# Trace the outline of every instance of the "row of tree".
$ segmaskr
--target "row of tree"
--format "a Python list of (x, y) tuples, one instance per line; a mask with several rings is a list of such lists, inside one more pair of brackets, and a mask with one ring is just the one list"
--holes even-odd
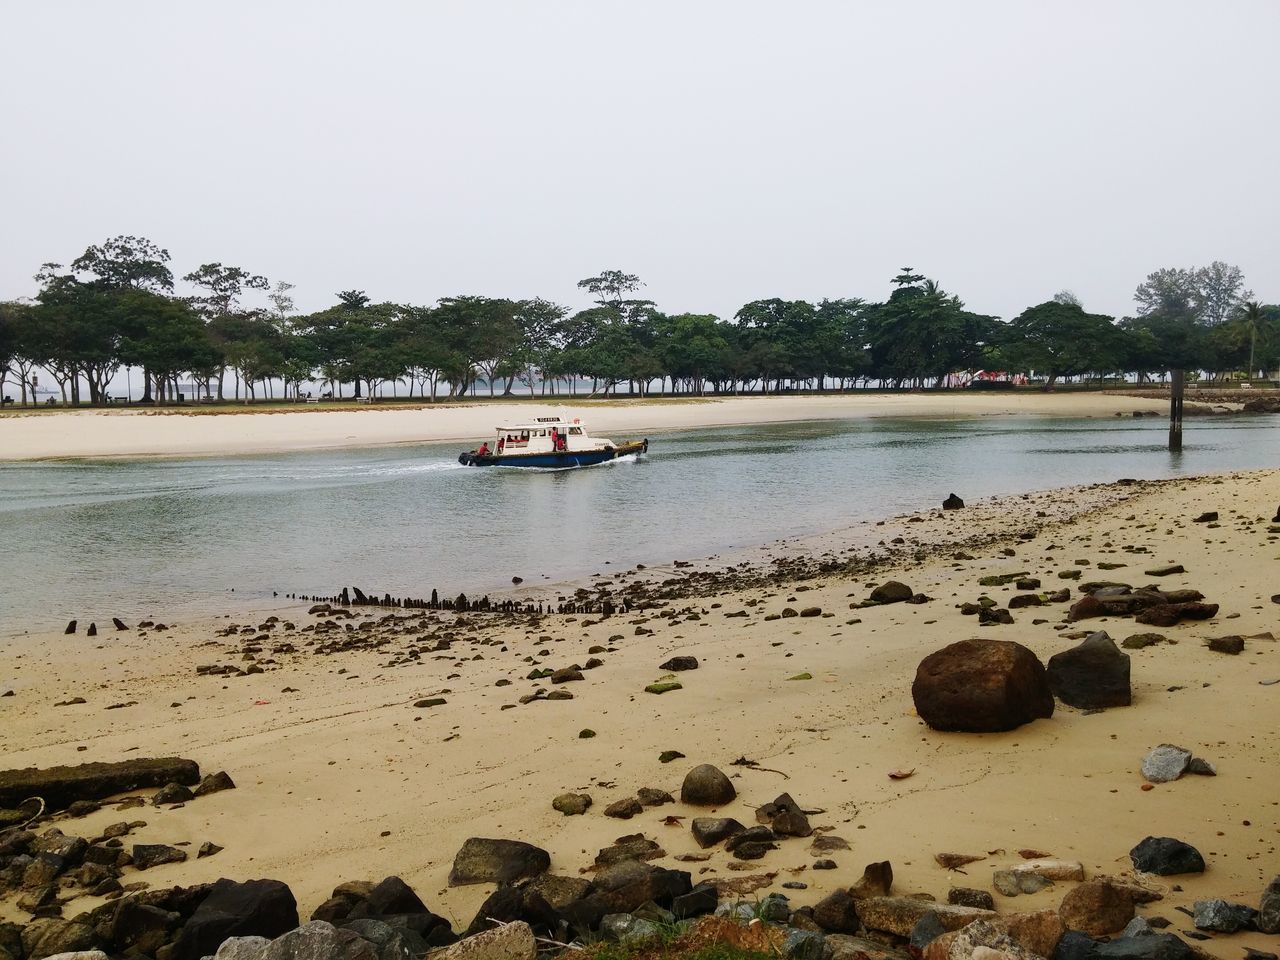
[(107, 403), (108, 385), (123, 366), (143, 371), (143, 401), (176, 399), (184, 377), (200, 393), (224, 399), (230, 391), (248, 400), (281, 392), (295, 397), (312, 384), (328, 384), (330, 394), (351, 383), (356, 397), (403, 384), (411, 397), (466, 396), (486, 386), (489, 393), (576, 391), (581, 381), (592, 381), (592, 393), (667, 391), (689, 393), (816, 388), (939, 386), (968, 371), (995, 370), (1039, 376), (1050, 386), (1061, 379), (1129, 373), (1145, 378), (1178, 368), (1218, 376), (1280, 367), (1280, 307), (1261, 305), (1245, 288), (1240, 269), (1217, 261), (1206, 268), (1158, 270), (1137, 287), (1135, 314), (1121, 319), (1090, 313), (1066, 290), (1006, 322), (967, 310), (961, 298), (905, 267), (883, 303), (850, 298), (807, 301), (774, 299), (747, 302), (730, 321), (706, 314), (666, 313), (641, 296), (638, 277), (612, 269), (578, 283), (595, 305), (576, 312), (548, 300), (458, 296), (427, 306), (374, 302), (361, 291), (343, 291), (333, 306), (311, 314), (296, 314), (289, 285), (222, 263), (205, 264), (181, 277), (190, 293), (178, 297), (168, 252), (144, 238), (121, 236), (90, 247), (69, 265), (46, 263), (36, 277), (41, 289), (33, 301), (0, 301), (0, 391), (13, 379), (25, 406), (36, 370), (54, 377), (66, 402)]

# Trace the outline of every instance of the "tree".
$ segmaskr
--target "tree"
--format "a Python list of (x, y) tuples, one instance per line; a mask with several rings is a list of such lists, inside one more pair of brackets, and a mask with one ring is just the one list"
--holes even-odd
[(603, 307), (610, 307), (621, 310), (627, 301), (625, 295), (639, 290), (643, 285), (638, 276), (618, 270), (604, 270), (597, 276), (578, 281), (577, 288), (585, 290), (592, 294), (597, 304)]
[(1121, 369), (1125, 362), (1124, 335), (1109, 316), (1088, 314), (1077, 304), (1065, 303), (1055, 299), (1024, 310), (1005, 328), (1001, 354), (1012, 368), (1047, 376), (1046, 389), (1050, 389), (1059, 377)]
[(171, 292), (175, 283), (168, 265), (171, 256), (168, 251), (159, 247), (146, 238), (121, 235), (110, 239), (99, 245), (92, 245), (70, 265), (74, 274), (89, 273), (101, 285), (110, 287), (142, 289), (160, 292)]
[[(19, 382), (20, 400), (23, 407), (28, 406), (28, 391), (33, 373), (38, 365), (38, 359), (35, 352), (33, 330), (35, 319), (34, 305), (13, 301), (0, 301), (0, 371), (10, 371), (16, 375)], [(31, 396), (31, 403), (35, 402), (34, 392)]]
[[(215, 338), (224, 337), (228, 332), (242, 329), (242, 325), (232, 323), (227, 319), (240, 310), (240, 299), (246, 290), (268, 290), (269, 283), (266, 277), (250, 273), (238, 267), (224, 265), (220, 263), (207, 263), (184, 276), (183, 280), (200, 289), (202, 293), (188, 300), (210, 325), (218, 320), (221, 329), (215, 332)], [(219, 400), (223, 399), (224, 367), (218, 371), (217, 395)], [(144, 388), (144, 401), (151, 399), (149, 381)]]
[(1243, 273), (1239, 267), (1215, 260), (1208, 266), (1196, 270), (1194, 276), (1198, 289), (1203, 321), (1212, 326), (1221, 325), (1245, 302), (1253, 298), (1252, 292), (1244, 288)]
[(1053, 295), (1052, 302), (1070, 306), (1082, 307), (1082, 303), (1078, 296), (1072, 291), (1068, 289), (1064, 289)]

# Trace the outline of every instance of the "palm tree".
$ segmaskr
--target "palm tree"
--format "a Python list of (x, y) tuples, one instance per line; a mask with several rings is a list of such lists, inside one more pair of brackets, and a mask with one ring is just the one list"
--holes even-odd
[(1250, 335), (1250, 352), (1248, 376), (1251, 380), (1254, 374), (1254, 363), (1257, 338), (1264, 322), (1264, 318), (1261, 306), (1257, 300), (1244, 303), (1241, 308), (1240, 321), (1244, 329)]

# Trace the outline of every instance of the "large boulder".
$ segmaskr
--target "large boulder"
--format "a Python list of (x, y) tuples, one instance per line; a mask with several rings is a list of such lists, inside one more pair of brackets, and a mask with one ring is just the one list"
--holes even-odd
[(550, 868), (550, 856), (547, 851), (522, 841), (473, 837), (468, 839), (456, 855), (448, 880), (450, 887), (487, 882), (511, 883), (543, 874)]
[(21, 941), (26, 960), (40, 960), (61, 953), (92, 950), (97, 947), (100, 941), (93, 926), (84, 922), (59, 918), (35, 919), (22, 929)]
[(536, 960), (536, 944), (532, 929), (525, 923), (517, 921), (498, 928), (478, 933), (447, 948), (436, 956), (434, 960)]
[(991, 911), (904, 897), (872, 897), (856, 901), (857, 915), (866, 928), (903, 937), (909, 937), (913, 929), (926, 913), (935, 914), (943, 929), (947, 931), (957, 930), (976, 920), (995, 916)]
[(709, 764), (703, 764), (694, 768), (686, 775), (681, 788), (681, 801), (690, 805), (717, 806), (730, 802), (736, 798), (736, 789), (726, 775), (717, 768)]
[(1131, 701), (1130, 672), (1130, 657), (1122, 652), (1105, 631), (1099, 631), (1091, 634), (1077, 646), (1054, 655), (1049, 659), (1046, 670), (1050, 687), (1054, 695), (1065, 704), (1082, 709), (1100, 709), (1129, 705)]
[(280, 881), (265, 879), (238, 882), (223, 878), (214, 883), (208, 894), (178, 933), (172, 956), (173, 960), (195, 960), (215, 953), (220, 944), (229, 937), (256, 936), (275, 938), (297, 927), (299, 923), (295, 898), (287, 885)]
[(1256, 926), (1261, 933), (1274, 934), (1280, 933), (1280, 877), (1276, 877), (1268, 885), (1261, 896), (1259, 912), (1256, 921)]
[(1110, 883), (1103, 879), (1096, 879), (1079, 884), (1066, 895), (1060, 904), (1059, 914), (1066, 929), (1081, 931), (1091, 937), (1098, 937), (1117, 933), (1124, 929), (1135, 914), (1134, 902), (1131, 894), (1124, 888)]
[(912, 588), (900, 582), (891, 580), (874, 588), (870, 594), (870, 600), (880, 604), (890, 604), (911, 600), (914, 595)]
[(928, 656), (920, 663), (912, 688), (912, 695), (918, 714), (932, 728), (944, 731), (995, 732), (1012, 730), (1035, 719), (1052, 717), (1054, 703), (1045, 670), (1033, 651), (1015, 642), (982, 639), (956, 642)]
[(188, 785), (200, 783), (199, 765), (193, 761), (179, 758), (137, 758), (125, 761), (106, 763), (99, 762), (42, 769), (30, 768), (0, 771), (0, 808), (16, 807), (26, 798), (36, 796), (42, 798), (48, 810), (61, 810), (77, 800), (97, 800), (145, 787), (162, 787), (171, 782)]

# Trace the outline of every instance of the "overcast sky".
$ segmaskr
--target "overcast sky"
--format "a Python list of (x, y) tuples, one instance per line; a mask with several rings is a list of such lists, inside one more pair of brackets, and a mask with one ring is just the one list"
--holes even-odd
[(174, 2), (0, 0), (0, 225), (0, 298), (32, 295), (42, 261), (69, 262), (89, 245), (120, 233), (145, 235), (171, 251), (176, 274), (215, 260), (292, 282), (300, 310), (328, 307), (337, 289), (360, 288), (377, 300), (429, 303), (447, 295), (542, 296), (578, 307), (587, 304), (574, 282), (609, 267), (639, 274), (661, 309), (732, 315), (744, 301), (760, 298), (884, 297), (899, 266), (911, 264), (980, 311), (1008, 318), (1068, 287), (1094, 312), (1131, 313), (1133, 288), (1155, 267), (1234, 261), (1263, 300), (1280, 301), (1280, 62), (1280, 1), (1006, 2), (551, 0)]

